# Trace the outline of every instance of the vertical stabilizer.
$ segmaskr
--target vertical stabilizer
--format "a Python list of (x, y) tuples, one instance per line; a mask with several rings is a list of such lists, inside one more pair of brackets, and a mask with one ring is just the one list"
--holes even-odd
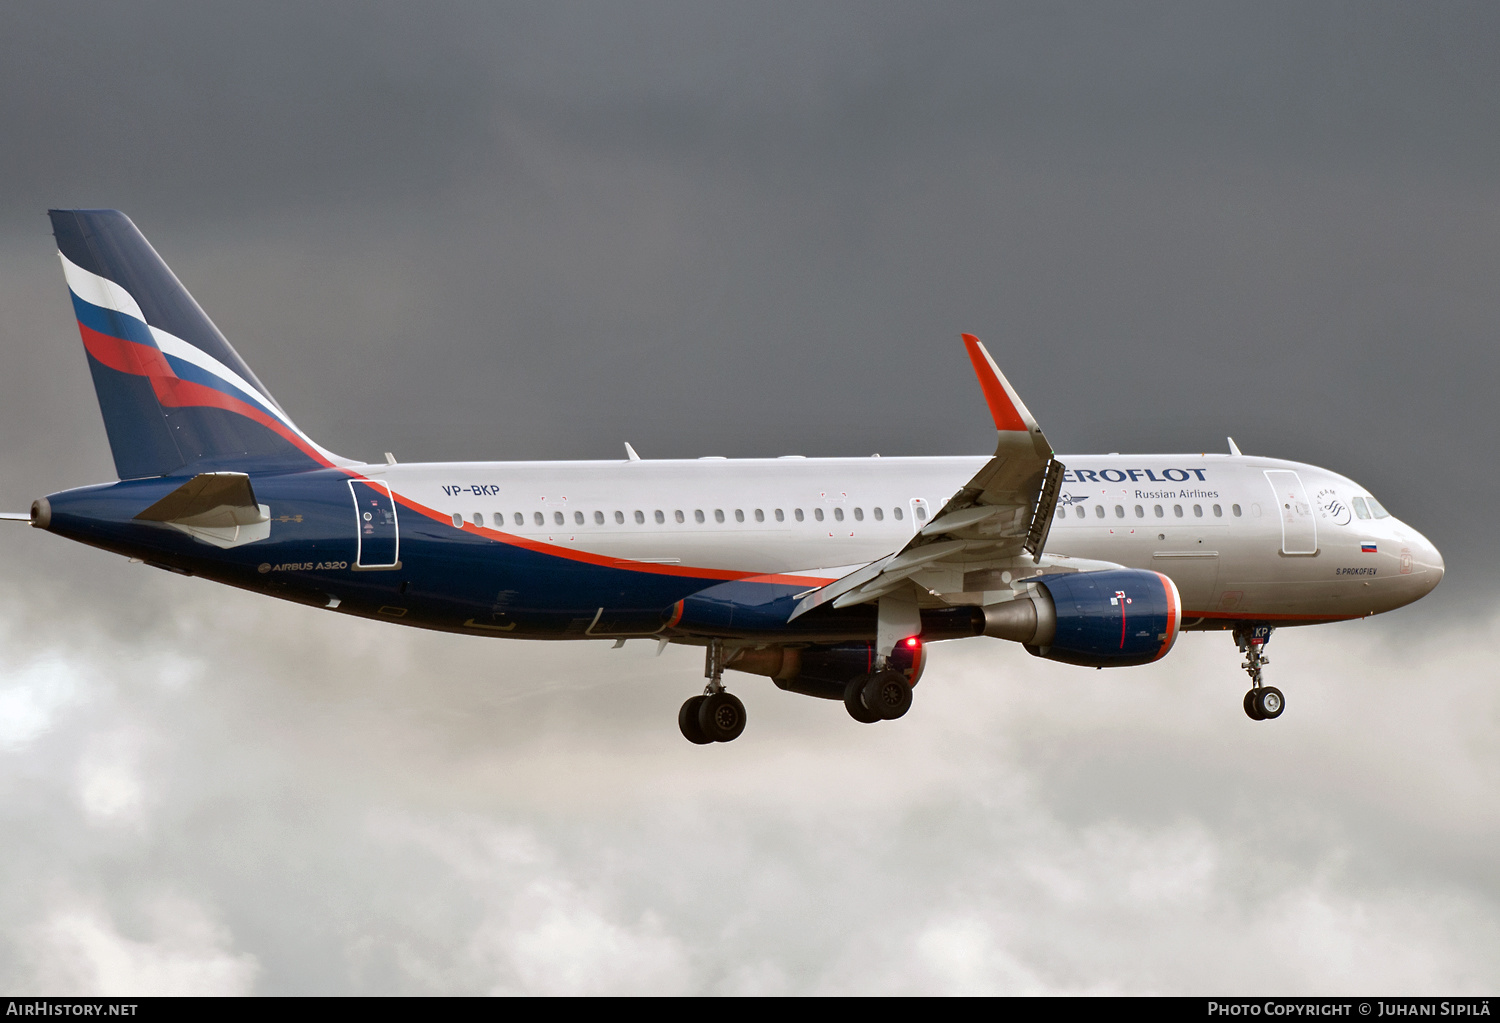
[(296, 427), (128, 217), (116, 210), (50, 210), (49, 214), (119, 477), (123, 479), (230, 468), (246, 471), (306, 468), (349, 463), (314, 443)]

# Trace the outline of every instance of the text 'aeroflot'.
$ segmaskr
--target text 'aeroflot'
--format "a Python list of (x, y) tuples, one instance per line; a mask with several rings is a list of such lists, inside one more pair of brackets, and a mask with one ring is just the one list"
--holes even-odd
[(298, 429), (127, 217), (115, 210), (52, 210), (49, 216), (120, 480), (43, 497), (23, 516), (35, 527), (171, 570), (330, 610), (410, 626), (503, 638), (653, 640), (705, 647), (707, 687), (682, 705), (678, 726), (692, 743), (734, 740), (745, 727), (745, 707), (724, 686), (726, 668), (770, 677), (781, 690), (840, 701), (857, 722), (897, 719), (909, 710), (929, 642), (981, 634), (1021, 643), (1032, 655), (1086, 667), (1133, 666), (1164, 658), (1184, 630), (1230, 630), (1252, 681), (1243, 709), (1255, 721), (1279, 717), (1285, 699), (1262, 679), (1263, 649), (1274, 627), (1352, 619), (1395, 609), (1427, 594), (1444, 575), (1438, 550), (1352, 480), (1315, 466), (1240, 454), (1129, 455), (1056, 455), (1035, 419), (977, 338), (962, 337), (997, 432), (991, 457), (644, 460), (561, 462), (364, 463), (332, 454)]

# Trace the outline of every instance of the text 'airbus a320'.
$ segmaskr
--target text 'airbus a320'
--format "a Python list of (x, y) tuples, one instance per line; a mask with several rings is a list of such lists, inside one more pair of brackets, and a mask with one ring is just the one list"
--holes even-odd
[(48, 495), (15, 520), (159, 567), (338, 612), (441, 631), (526, 639), (650, 639), (705, 647), (707, 688), (682, 704), (678, 726), (693, 743), (734, 740), (745, 727), (745, 707), (724, 685), (726, 668), (770, 677), (781, 690), (840, 701), (860, 723), (899, 718), (910, 708), (929, 642), (981, 634), (1021, 643), (1031, 655), (1088, 667), (1134, 666), (1164, 658), (1183, 630), (1230, 630), (1252, 681), (1242, 706), (1257, 721), (1281, 715), (1283, 694), (1262, 682), (1263, 648), (1274, 627), (1353, 619), (1394, 609), (1426, 595), (1444, 575), (1439, 551), (1352, 480), (1309, 464), (1230, 454), (1056, 456), (1038, 424), (977, 338), (963, 336), (998, 435), (992, 457), (642, 460), (553, 462), (363, 463), (330, 453), (298, 429), (127, 217), (115, 210), (54, 210), (49, 214), (120, 480)]

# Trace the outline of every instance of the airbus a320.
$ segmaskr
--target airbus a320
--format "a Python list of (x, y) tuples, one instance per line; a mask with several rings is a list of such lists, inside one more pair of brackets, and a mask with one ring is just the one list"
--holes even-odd
[(124, 213), (112, 210), (52, 210), (49, 215), (119, 480), (51, 494), (10, 519), (159, 567), (331, 611), (407, 626), (500, 638), (625, 641), (638, 638), (703, 647), (707, 685), (680, 707), (679, 730), (692, 743), (730, 742), (745, 729), (745, 706), (726, 688), (726, 670), (766, 676), (784, 691), (842, 702), (853, 720), (869, 724), (906, 715), (931, 642), (982, 635), (1020, 643), (1031, 655), (1090, 668), (1137, 666), (1165, 658), (1183, 631), (1222, 630), (1232, 634), (1251, 682), (1242, 709), (1254, 721), (1279, 718), (1286, 699), (1264, 679), (1265, 645), (1275, 628), (1361, 618), (1407, 605), (1434, 589), (1445, 571), (1439, 551), (1353, 480), (1312, 465), (1239, 453), (1155, 455), (1059, 455), (978, 338), (962, 335), (997, 435), (990, 457), (642, 459), (595, 461), (367, 463), (333, 454), (299, 430)]

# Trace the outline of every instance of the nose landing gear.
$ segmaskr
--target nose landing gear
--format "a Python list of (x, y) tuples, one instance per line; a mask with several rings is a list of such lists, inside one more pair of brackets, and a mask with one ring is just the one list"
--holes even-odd
[(1234, 627), (1233, 636), (1240, 651), (1247, 656), (1241, 667), (1250, 675), (1252, 686), (1243, 699), (1243, 710), (1253, 720), (1267, 720), (1279, 717), (1284, 710), (1285, 702), (1283, 694), (1275, 687), (1262, 685), (1262, 667), (1270, 662), (1263, 652), (1273, 627), (1263, 624), (1247, 623)]
[(722, 680), (724, 654), (722, 642), (716, 639), (710, 641), (706, 654), (705, 677), (710, 680), (702, 695), (690, 698), (681, 707), (679, 713), (679, 728), (685, 738), (696, 744), (732, 741), (743, 732), (746, 722), (746, 713), (743, 703), (725, 689)]

